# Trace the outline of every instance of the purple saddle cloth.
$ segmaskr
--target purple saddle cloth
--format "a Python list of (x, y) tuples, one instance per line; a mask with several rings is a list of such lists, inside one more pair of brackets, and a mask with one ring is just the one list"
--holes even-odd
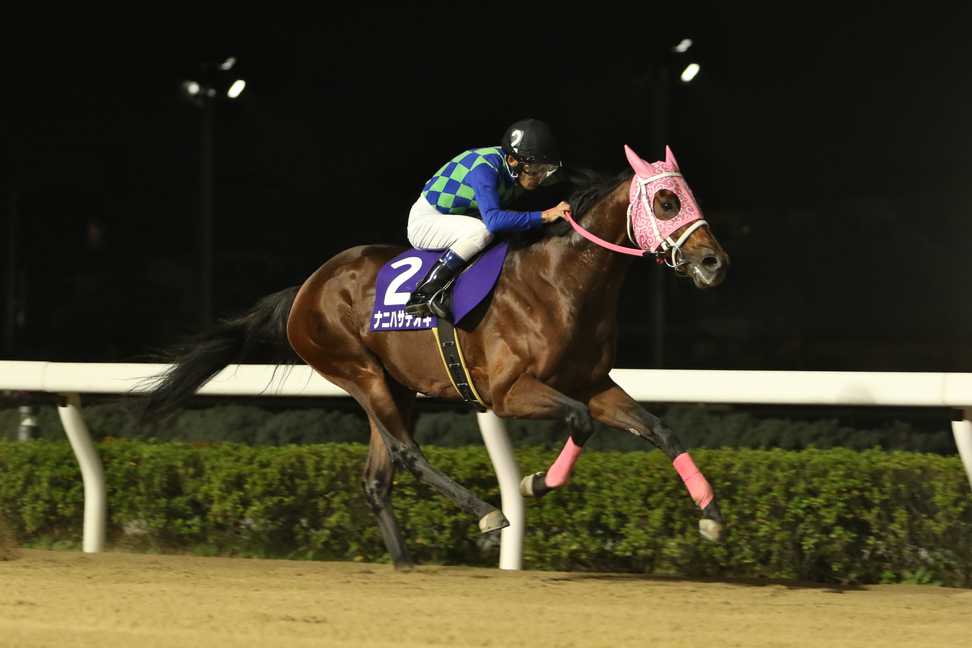
[[(385, 264), (379, 271), (376, 282), (375, 301), (369, 331), (420, 330), (429, 329), (437, 325), (437, 317), (415, 318), (405, 312), (404, 307), (418, 283), (426, 276), (437, 259), (442, 255), (442, 251), (409, 249)], [(459, 324), (463, 318), (487, 297), (499, 277), (508, 249), (507, 242), (501, 242), (482, 252), (452, 284), (451, 306), (455, 324)]]

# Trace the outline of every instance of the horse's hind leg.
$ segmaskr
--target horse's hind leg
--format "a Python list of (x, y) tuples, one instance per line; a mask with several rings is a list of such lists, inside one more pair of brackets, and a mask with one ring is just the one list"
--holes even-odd
[(395, 466), (386, 449), (375, 421), (369, 417), (371, 428), (371, 436), (367, 460), (363, 478), (363, 488), (370, 508), (375, 517), (385, 545), (396, 568), (407, 569), (413, 564), (404, 542), (399, 526), (391, 505), (392, 489), (395, 471)]
[(500, 510), (476, 497), (473, 493), (447, 476), (430, 464), (410, 435), (383, 371), (379, 366), (376, 371), (360, 374), (355, 382), (329, 376), (331, 380), (350, 393), (362, 406), (368, 414), (386, 447), (391, 460), (400, 467), (406, 468), (422, 481), (437, 490), (458, 505), (463, 510), (478, 517), (481, 533), (487, 533), (499, 530), (510, 524)]

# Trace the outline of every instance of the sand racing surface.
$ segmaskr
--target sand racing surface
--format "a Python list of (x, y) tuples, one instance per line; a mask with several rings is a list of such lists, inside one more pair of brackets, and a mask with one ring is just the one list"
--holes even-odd
[(359, 647), (470, 646), (587, 647), (666, 646), (678, 647), (769, 646), (907, 646), (911, 648), (967, 645), (972, 635), (972, 590), (905, 585), (840, 588), (668, 580), (629, 575), (546, 572), (503, 572), (493, 569), (425, 566), (404, 574), (382, 564), (278, 561), (116, 553), (99, 554), (22, 550), (19, 559), (0, 563), (0, 647), (52, 646), (149, 647), (160, 646), (336, 646)]

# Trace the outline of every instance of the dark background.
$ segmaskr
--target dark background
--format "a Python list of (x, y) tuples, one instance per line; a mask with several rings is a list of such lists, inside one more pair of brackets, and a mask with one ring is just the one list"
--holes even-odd
[[(335, 252), (364, 242), (404, 242), (408, 209), (428, 176), (465, 147), (495, 145), (507, 124), (528, 115), (549, 121), (558, 133), (567, 165), (621, 171), (625, 142), (653, 161), (670, 143), (718, 238), (733, 258), (727, 283), (707, 293), (673, 277), (665, 277), (665, 367), (683, 368), (972, 371), (968, 293), (970, 130), (970, 9), (946, 4), (849, 3), (837, 4), (640, 3), (632, 6), (590, 2), (584, 9), (465, 2), (329, 8), (317, 17), (273, 9), (261, 16), (81, 18), (7, 25), (0, 127), (6, 155), (2, 162), (2, 355), (11, 359), (130, 361), (199, 329), (200, 111), (180, 97), (179, 81), (198, 77), (201, 63), (233, 55), (248, 86), (238, 103), (217, 105), (215, 129), (214, 311), (221, 317), (241, 311), (265, 294), (299, 283)], [(619, 367), (653, 367), (655, 264), (633, 264), (624, 291)], [(670, 86), (666, 142), (653, 141), (658, 68), (698, 60), (703, 70), (693, 84)], [(686, 35), (696, 41), (685, 60), (674, 60), (668, 49)]]

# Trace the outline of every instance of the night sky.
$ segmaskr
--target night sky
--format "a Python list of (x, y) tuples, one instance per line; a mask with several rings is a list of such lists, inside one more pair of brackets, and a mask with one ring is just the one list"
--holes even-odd
[[(840, 4), (588, 3), (584, 9), (465, 2), (328, 9), (322, 17), (277, 13), (248, 17), (85, 20), (9, 28), (3, 46), (6, 76), (0, 135), (7, 145), (0, 176), (2, 190), (2, 354), (9, 359), (132, 361), (199, 329), (200, 111), (180, 96), (179, 82), (199, 77), (200, 64), (234, 55), (247, 88), (238, 102), (218, 105), (215, 128), (215, 313), (233, 315), (272, 291), (301, 282), (325, 260), (346, 247), (368, 242), (404, 243), (407, 212), (428, 176), (466, 147), (495, 145), (508, 123), (529, 115), (550, 122), (561, 142), (566, 165), (620, 172), (625, 142), (653, 161), (670, 145), (733, 264), (725, 284), (707, 293), (667, 276), (664, 367), (681, 368), (972, 371), (967, 278), (972, 162), (971, 10), (956, 4), (844, 3)], [(618, 366), (652, 367), (654, 263), (634, 264), (624, 290)], [(688, 60), (699, 61), (703, 71), (691, 85), (671, 82), (665, 142), (655, 141), (657, 72), (666, 64), (673, 79)], [(668, 50), (685, 36), (696, 42), (681, 59)]]

